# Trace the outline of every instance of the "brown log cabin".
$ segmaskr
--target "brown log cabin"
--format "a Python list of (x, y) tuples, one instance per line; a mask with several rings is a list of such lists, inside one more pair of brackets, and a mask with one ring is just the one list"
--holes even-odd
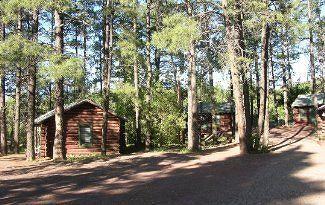
[(216, 114), (215, 118), (217, 122), (215, 123), (218, 125), (217, 130), (212, 131), (212, 103), (201, 102), (199, 103), (198, 104), (198, 113), (199, 117), (200, 131), (201, 137), (204, 137), (212, 134), (212, 132), (218, 132), (226, 134), (232, 136), (234, 136), (235, 132), (235, 111), (233, 103), (219, 103), (215, 105), (216, 107)]
[[(103, 109), (101, 106), (90, 100), (83, 100), (71, 104), (64, 107), (64, 143), (67, 156), (76, 155), (85, 155), (95, 153), (101, 153), (102, 128), (103, 120)], [(36, 127), (35, 144), (37, 155), (40, 157), (53, 157), (53, 145), (55, 133), (55, 125), (54, 110), (53, 110), (39, 117), (35, 121)], [(113, 111), (109, 111), (108, 125), (106, 145), (108, 152), (116, 153), (124, 151), (125, 146), (125, 119), (116, 115)]]
[[(293, 119), (295, 124), (311, 124), (316, 125), (316, 115), (317, 113), (314, 107), (313, 99), (312, 95), (308, 94), (310, 95), (299, 95), (292, 104), (293, 114)], [(325, 104), (325, 93), (318, 93), (320, 94), (316, 94), (317, 103), (319, 108)]]

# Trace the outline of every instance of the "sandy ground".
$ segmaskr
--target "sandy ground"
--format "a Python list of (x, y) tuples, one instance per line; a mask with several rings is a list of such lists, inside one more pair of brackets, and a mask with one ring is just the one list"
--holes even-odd
[(122, 156), (105, 161), (99, 160), (91, 162), (73, 163), (56, 163), (49, 161), (28, 163), (24, 161), (23, 155), (13, 155), (0, 158), (0, 204), (138, 204), (264, 204), (317, 204), (321, 205), (325, 204), (325, 148), (317, 144), (310, 135), (312, 131), (309, 127), (275, 128), (271, 131), (272, 138), (272, 153), (266, 154), (239, 156), (239, 147), (234, 144), (209, 150), (198, 154), (187, 154), (160, 152), (145, 153), (127, 156)]

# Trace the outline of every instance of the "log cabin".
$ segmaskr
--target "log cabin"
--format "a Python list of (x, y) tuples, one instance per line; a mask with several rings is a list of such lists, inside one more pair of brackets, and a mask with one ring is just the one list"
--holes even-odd
[[(292, 107), (293, 111), (293, 119), (295, 124), (312, 124), (316, 125), (316, 115), (317, 113), (314, 107), (314, 106), (311, 94), (307, 95), (300, 95), (296, 98), (291, 107)], [(316, 96), (318, 107), (320, 107), (325, 104), (325, 93), (318, 93), (320, 94), (316, 94)]]
[(321, 106), (318, 110), (317, 115), (317, 117), (318, 133), (317, 133), (320, 138), (321, 139), (325, 140), (325, 105)]
[[(67, 156), (76, 155), (85, 155), (94, 153), (96, 154), (101, 153), (102, 130), (103, 118), (103, 108), (98, 104), (90, 100), (83, 100), (68, 105), (64, 107), (63, 121), (64, 123), (64, 141), (65, 151)], [(35, 141), (36, 152), (38, 157), (46, 157), (53, 158), (53, 147), (55, 132), (55, 125), (54, 110), (53, 110), (43, 115), (38, 117), (35, 121), (36, 128)], [(125, 145), (125, 119), (117, 115), (113, 112), (109, 110), (107, 137), (106, 144), (107, 152), (114, 153), (123, 152)]]
[[(216, 117), (215, 115), (216, 122), (217, 126), (218, 124), (217, 130), (214, 130), (214, 132), (220, 132), (225, 133), (229, 135), (234, 136), (235, 130), (235, 111), (233, 103), (218, 103), (220, 104), (216, 104)], [(201, 102), (199, 103), (198, 104), (198, 112), (200, 128), (201, 136), (205, 136), (213, 134), (212, 133), (212, 103)]]

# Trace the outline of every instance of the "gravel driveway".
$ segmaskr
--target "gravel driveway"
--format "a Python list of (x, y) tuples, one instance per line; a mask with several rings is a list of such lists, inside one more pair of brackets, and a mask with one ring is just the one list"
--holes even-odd
[(283, 204), (287, 205), (294, 204), (325, 204), (325, 148), (318, 145), (310, 136), (312, 131), (309, 127), (297, 127), (291, 128), (280, 128), (271, 130), (272, 152), (268, 154), (238, 156), (239, 148), (235, 144), (208, 150), (198, 154), (184, 154), (169, 152), (153, 152), (119, 157), (105, 161), (99, 160), (91, 162), (73, 163), (56, 163), (49, 161), (29, 163), (25, 162), (22, 155), (14, 155), (0, 158), (0, 204), (118, 204), (173, 204), (177, 205), (194, 204)]

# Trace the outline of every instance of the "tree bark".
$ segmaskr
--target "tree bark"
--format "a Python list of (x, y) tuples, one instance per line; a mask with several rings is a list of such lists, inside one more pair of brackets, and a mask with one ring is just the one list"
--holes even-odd
[[(21, 87), (21, 68), (17, 68), (16, 75), (16, 80), (15, 99), (15, 108), (14, 127), (14, 134), (13, 139), (14, 137), (14, 144), (13, 142), (14, 147), (14, 151), (17, 155), (19, 152), (19, 141), (20, 123), (20, 105)], [(22, 34), (22, 20), (21, 11), (18, 12), (17, 32), (17, 33)]]
[(254, 64), (256, 79), (256, 93), (257, 93), (256, 97), (257, 113), (259, 117), (260, 103), (260, 94), (259, 96), (260, 90), (260, 75), (258, 65), (258, 59), (257, 48), (257, 44), (255, 48), (256, 52), (254, 52), (255, 55), (254, 60)]
[[(64, 114), (64, 99), (63, 95), (64, 91), (64, 79), (65, 78), (61, 77), (55, 81), (55, 95), (56, 99), (55, 106), (55, 135), (53, 149), (53, 159), (62, 160), (66, 158), (65, 154), (64, 137), (64, 124), (63, 120)], [(63, 19), (63, 14), (56, 10), (54, 11), (55, 23), (55, 49), (57, 54), (62, 55), (64, 50), (63, 28), (64, 24)]]
[[(195, 49), (195, 43), (193, 40), (190, 44), (189, 52), (188, 57), (189, 66), (188, 69), (189, 80), (188, 85), (188, 149), (192, 151), (195, 151), (199, 149), (199, 137), (198, 132), (197, 99), (197, 95), (196, 74)], [(186, 4), (187, 12), (190, 17), (193, 16), (192, 6), (189, 0), (186, 0)]]
[[(134, 79), (135, 97), (135, 101), (134, 105), (135, 113), (135, 124), (136, 146), (138, 149), (140, 148), (142, 143), (141, 136), (140, 116), (140, 107), (139, 84), (138, 67), (138, 63), (137, 52), (136, 55), (133, 60), (134, 61), (133, 68)], [(135, 16), (133, 22), (133, 29), (135, 37), (137, 38), (137, 27), (138, 25), (137, 20), (137, 16)], [(136, 5), (138, 5), (138, 1), (136, 0)], [(136, 53), (137, 51), (139, 49), (136, 49)]]
[[(26, 127), (27, 139), (27, 147), (26, 156), (27, 160), (34, 160), (35, 158), (35, 141), (34, 143), (35, 137), (34, 126), (35, 114), (35, 108), (36, 90), (36, 86), (37, 62), (33, 62), (35, 63), (28, 69), (28, 101), (27, 108), (28, 106), (27, 123)], [(34, 10), (32, 16), (33, 20), (32, 29), (32, 40), (35, 42), (39, 41), (38, 40), (39, 18), (39, 12), (38, 10)]]
[(109, 107), (110, 87), (111, 76), (112, 60), (112, 55), (113, 33), (113, 10), (112, 12), (113, 7), (112, 0), (106, 0), (104, 3), (104, 8), (105, 8), (110, 11), (109, 12), (108, 14), (105, 14), (104, 23), (104, 39), (103, 44), (104, 42), (103, 69), (103, 106), (104, 110), (103, 115), (103, 131), (102, 136), (101, 147), (102, 155), (106, 155), (107, 149), (107, 145), (106, 147), (108, 135), (107, 137), (108, 127), (108, 113)]
[(248, 108), (245, 102), (249, 99), (244, 100), (247, 96), (244, 86), (245, 82), (245, 73), (247, 70), (243, 64), (239, 60), (244, 57), (244, 49), (242, 17), (241, 6), (242, 6), (240, 1), (235, 1), (234, 7), (237, 12), (235, 16), (234, 26), (227, 11), (228, 9), (227, 0), (223, 0), (224, 15), (225, 21), (226, 30), (227, 46), (232, 79), (234, 99), (235, 103), (236, 111), (236, 119), (238, 126), (238, 134), (239, 138), (240, 150), (241, 154), (249, 153), (250, 149), (249, 138), (251, 135), (251, 130), (249, 126), (248, 117), (250, 113), (247, 113)]
[(15, 99), (15, 108), (14, 127), (14, 152), (17, 154), (19, 151), (19, 142), (20, 124), (20, 106), (21, 88), (21, 69), (19, 68), (17, 68), (16, 75), (16, 80)]
[(261, 74), (260, 95), (260, 106), (258, 122), (258, 135), (260, 139), (261, 137), (263, 132), (264, 124), (266, 117), (266, 106), (268, 95), (268, 58), (270, 31), (269, 24), (266, 22), (263, 23), (262, 32), (262, 40), (261, 63)]
[[(283, 58), (282, 61), (283, 61), (281, 66), (282, 66), (283, 85), (282, 87), (283, 89), (284, 102), (285, 120), (285, 126), (289, 126), (289, 115), (288, 98), (289, 89), (288, 84), (288, 67), (287, 58)], [(285, 34), (283, 30), (282, 31), (282, 48), (281, 53), (282, 51), (282, 56), (285, 56), (286, 46), (286, 40), (284, 36)]]
[(315, 68), (315, 58), (314, 49), (313, 30), (313, 9), (312, 0), (308, 0), (308, 15), (309, 33), (309, 53), (310, 65), (311, 83), (311, 93), (313, 94), (312, 101), (313, 99), (313, 104), (316, 110), (318, 107), (318, 105), (316, 95), (316, 87)]
[(280, 124), (279, 123), (279, 116), (278, 107), (278, 103), (276, 95), (276, 83), (275, 85), (276, 80), (275, 79), (274, 69), (273, 54), (273, 50), (271, 45), (269, 50), (270, 54), (270, 64), (272, 81), (273, 97), (274, 104), (275, 108), (276, 121), (276, 125)]
[[(6, 95), (5, 88), (5, 73), (4, 69), (6, 69), (2, 67), (0, 71), (0, 139), (1, 147), (0, 145), (2, 155), (7, 155), (7, 134), (6, 115), (6, 108), (5, 93)], [(0, 40), (4, 41), (6, 33), (5, 32), (5, 24), (1, 22), (0, 21), (0, 26), (1, 26), (0, 30), (1, 38)]]
[(146, 104), (148, 108), (148, 110), (146, 122), (147, 127), (145, 143), (145, 148), (147, 152), (151, 147), (152, 145), (152, 134), (151, 113), (152, 93), (152, 75), (151, 54), (151, 4), (151, 0), (147, 0), (146, 17), (146, 65), (147, 69), (146, 84), (147, 89), (146, 96)]

